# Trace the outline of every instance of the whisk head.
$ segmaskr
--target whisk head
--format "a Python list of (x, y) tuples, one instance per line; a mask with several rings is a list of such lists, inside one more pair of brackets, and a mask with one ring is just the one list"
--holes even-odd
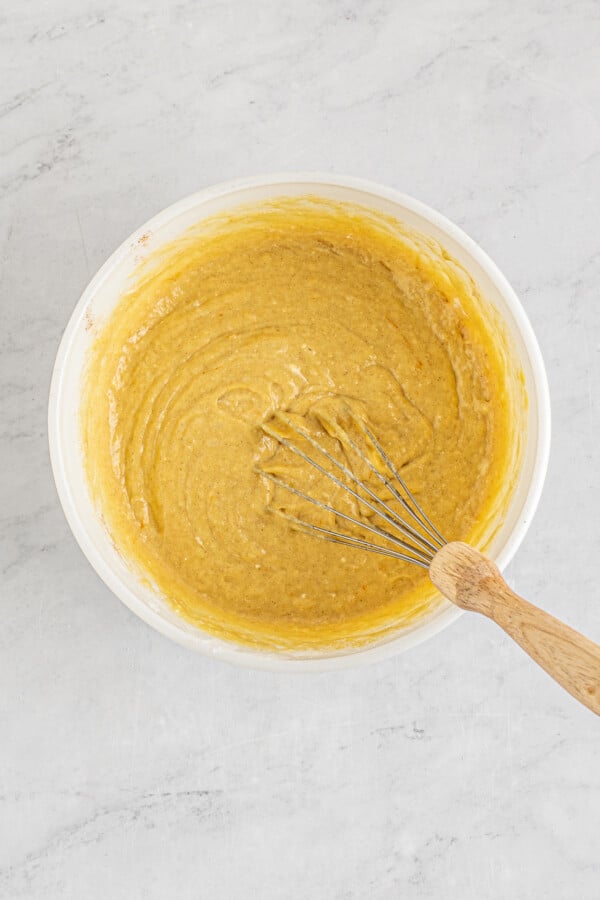
[(309, 465), (319, 478), (335, 485), (339, 497), (346, 500), (346, 511), (312, 494), (289, 480), (289, 468), (283, 469), (273, 460), (259, 468), (259, 473), (275, 485), (326, 513), (332, 525), (316, 523), (286, 511), (285, 507), (274, 510), (296, 527), (324, 540), (402, 560), (427, 569), (436, 553), (447, 542), (418, 503), (394, 464), (375, 436), (364, 418), (346, 406), (332, 413), (316, 416), (317, 430), (311, 429), (305, 417), (279, 412), (262, 425), (264, 432), (277, 440), (279, 444)]

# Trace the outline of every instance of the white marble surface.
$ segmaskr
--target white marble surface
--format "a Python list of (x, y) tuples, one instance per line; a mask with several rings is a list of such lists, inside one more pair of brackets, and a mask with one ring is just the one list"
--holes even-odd
[(46, 446), (46, 403), (51, 368), (62, 328), (89, 277), (122, 239), (155, 211), (199, 187), (238, 175), (276, 170), (315, 169), (353, 173), (394, 185), (442, 210), (482, 243), (514, 283), (535, 326), (549, 370), (554, 419), (553, 451), (541, 509), (509, 575), (519, 590), (600, 641), (600, 398), (600, 10), (597, 2), (391, 2), (152, 2), (104, 0), (4, 0), (0, 17), (1, 101), (1, 355), (0, 896), (4, 898), (340, 898), (566, 898), (596, 900), (600, 895), (600, 728), (591, 714), (580, 708), (486, 621), (466, 617), (430, 643), (400, 658), (357, 671), (302, 677), (239, 670), (195, 656), (161, 638), (129, 613), (100, 582), (76, 547), (56, 500)]

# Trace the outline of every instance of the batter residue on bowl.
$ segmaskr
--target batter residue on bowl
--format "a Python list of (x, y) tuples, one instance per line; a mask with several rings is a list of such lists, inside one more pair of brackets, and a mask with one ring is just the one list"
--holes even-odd
[(436, 244), (369, 210), (306, 197), (289, 198), (206, 221), (147, 261), (100, 332), (89, 363), (82, 404), (82, 432), (90, 489), (117, 548), (184, 617), (211, 633), (243, 643), (275, 648), (320, 648), (369, 643), (414, 620), (436, 600), (426, 572), (402, 562), (329, 544), (290, 529), (271, 509), (282, 501), (255, 468), (274, 467), (299, 483), (305, 475), (260, 425), (282, 409), (317, 427), (323, 412), (337, 403), (349, 404), (364, 414), (425, 510), (447, 538), (478, 541), (504, 501), (513, 441), (510, 399), (505, 376), (505, 349), (494, 318), (464, 271)]

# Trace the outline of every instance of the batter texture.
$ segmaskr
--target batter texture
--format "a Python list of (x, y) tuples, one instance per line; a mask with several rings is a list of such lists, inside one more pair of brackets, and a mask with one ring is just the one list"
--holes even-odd
[(82, 405), (82, 433), (90, 489), (118, 550), (185, 618), (211, 633), (242, 643), (278, 649), (333, 648), (377, 640), (412, 622), (438, 600), (425, 571), (402, 562), (330, 544), (294, 530), (275, 510), (298, 514), (298, 502), (256, 472), (262, 468), (342, 503), (338, 496), (260, 427), (282, 410), (323, 436), (329, 420), (349, 409), (366, 419), (418, 499), (445, 537), (481, 543), (506, 498), (513, 439), (510, 394), (506, 386), (506, 352), (495, 316), (478, 295), (470, 278), (438, 245), (371, 211), (314, 198), (285, 198), (205, 222), (146, 262), (98, 335), (88, 367)]

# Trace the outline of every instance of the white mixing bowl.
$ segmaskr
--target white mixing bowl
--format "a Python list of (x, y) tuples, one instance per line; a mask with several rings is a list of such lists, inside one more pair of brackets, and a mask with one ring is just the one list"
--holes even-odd
[(544, 365), (532, 328), (511, 286), (483, 250), (454, 224), (421, 203), (390, 188), (352, 177), (302, 173), (248, 178), (225, 183), (197, 192), (164, 210), (142, 226), (114, 252), (86, 288), (73, 313), (61, 341), (53, 373), (49, 403), (49, 437), (52, 465), (60, 500), (73, 533), (86, 556), (108, 587), (137, 615), (161, 633), (187, 647), (230, 662), (273, 670), (323, 670), (381, 659), (414, 646), (441, 630), (461, 615), (461, 611), (448, 602), (435, 607), (428, 616), (379, 643), (364, 648), (298, 655), (255, 650), (217, 639), (188, 623), (136, 576), (116, 550), (88, 494), (79, 430), (79, 407), (84, 364), (95, 335), (90, 323), (105, 319), (116, 304), (138, 262), (204, 218), (247, 203), (259, 203), (273, 197), (313, 194), (338, 201), (360, 204), (392, 216), (437, 241), (470, 272), (482, 296), (498, 310), (523, 370), (529, 403), (521, 469), (504, 519), (488, 550), (501, 568), (507, 565), (523, 540), (538, 502), (546, 472), (550, 439), (550, 402)]

